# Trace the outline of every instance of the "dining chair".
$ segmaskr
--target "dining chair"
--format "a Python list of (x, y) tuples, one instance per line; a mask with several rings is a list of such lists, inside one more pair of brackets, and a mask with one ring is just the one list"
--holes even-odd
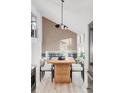
[(47, 72), (51, 72), (51, 79), (53, 83), (54, 73), (54, 66), (52, 64), (48, 64), (46, 63), (47, 61), (46, 60), (42, 60), (40, 63), (40, 82), (42, 78), (43, 79), (46, 71)]
[(71, 60), (75, 60), (74, 59), (73, 57), (67, 57), (67, 59)]
[(81, 76), (84, 82), (84, 64), (82, 63), (79, 64), (72, 64), (71, 67), (70, 78), (71, 76), (71, 83), (72, 81), (72, 73), (75, 72), (81, 72)]

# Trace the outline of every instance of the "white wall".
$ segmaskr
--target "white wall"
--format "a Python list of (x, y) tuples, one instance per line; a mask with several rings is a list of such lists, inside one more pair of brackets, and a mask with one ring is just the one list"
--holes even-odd
[(85, 66), (85, 68), (84, 72), (85, 70), (85, 83), (84, 81), (85, 85), (86, 89), (88, 86), (88, 74), (87, 73), (89, 65), (89, 38), (88, 34), (89, 36), (88, 29), (88, 24), (87, 26), (87, 30), (85, 32), (85, 43), (84, 44), (86, 57), (84, 68)]
[(40, 15), (40, 14), (32, 4), (32, 7), (31, 12), (36, 16), (37, 16), (38, 32), (38, 38), (31, 38), (31, 42), (32, 46), (31, 44), (32, 50), (32, 58), (31, 56), (32, 60), (32, 64), (36, 64), (35, 65), (39, 62), (37, 62), (39, 58), (40, 59), (41, 48), (41, 44), (42, 38), (41, 39), (42, 32), (41, 34), (42, 30), (42, 19)]
[(31, 53), (31, 60), (33, 61), (30, 63), (36, 66), (36, 72), (37, 78), (36, 76), (37, 80), (36, 78), (37, 82), (37, 86), (36, 84), (37, 87), (39, 83), (38, 83), (40, 79), (39, 78), (39, 74), (40, 68), (39, 70), (40, 66), (41, 52), (42, 52), (41, 49), (42, 35), (42, 19), (40, 14), (34, 6), (32, 3), (31, 8), (31, 12), (36, 16), (37, 16), (38, 31), (38, 38), (31, 38), (31, 50), (32, 48)]
[[(80, 54), (81, 51), (85, 51), (85, 63), (84, 64), (85, 77), (84, 78), (85, 78), (85, 82), (84, 82), (84, 88), (87, 88), (88, 87), (88, 75), (87, 75), (87, 72), (89, 68), (89, 31), (88, 31), (88, 23), (87, 26), (85, 27), (85, 30), (80, 33), (79, 32), (77, 37), (77, 48), (78, 49), (77, 52), (78, 52), (78, 57)], [(81, 40), (80, 40), (80, 36), (81, 36)], [(89, 22), (90, 23), (90, 22)], [(81, 42), (80, 41), (81, 41)]]

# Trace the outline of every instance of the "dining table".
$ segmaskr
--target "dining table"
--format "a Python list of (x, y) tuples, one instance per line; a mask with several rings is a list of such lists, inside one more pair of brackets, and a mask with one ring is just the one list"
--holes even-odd
[(54, 82), (57, 83), (70, 83), (71, 81), (70, 75), (71, 73), (70, 74), (71, 66), (71, 65), (76, 63), (74, 59), (70, 57), (66, 57), (65, 59), (61, 60), (60, 61), (57, 57), (53, 57), (52, 59), (48, 61), (48, 64), (53, 64), (54, 66)]

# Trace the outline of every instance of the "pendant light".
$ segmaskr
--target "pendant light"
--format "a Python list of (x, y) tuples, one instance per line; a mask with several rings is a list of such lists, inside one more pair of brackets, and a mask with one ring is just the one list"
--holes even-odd
[(58, 28), (62, 28), (60, 29), (66, 30), (68, 27), (67, 26), (63, 24), (63, 10), (64, 4), (63, 6), (64, 0), (61, 0), (61, 24), (56, 24), (55, 27)]

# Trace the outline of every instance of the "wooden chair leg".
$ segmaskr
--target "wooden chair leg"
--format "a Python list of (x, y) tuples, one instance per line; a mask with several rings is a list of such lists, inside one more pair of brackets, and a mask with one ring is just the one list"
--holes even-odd
[(52, 74), (51, 78), (52, 77), (51, 79), (53, 83), (54, 74), (54, 70), (52, 70), (51, 74)]
[(83, 71), (83, 82), (84, 80), (84, 69)]
[(71, 70), (70, 68), (70, 73), (71, 83), (72, 81), (72, 65), (70, 66)]
[(72, 81), (72, 71), (71, 69), (70, 73), (71, 83)]
[(85, 70), (81, 71), (81, 76), (84, 82), (84, 71)]
[(42, 80), (45, 74), (45, 71), (41, 71), (41, 76)]
[(41, 81), (41, 70), (40, 72), (40, 83)]

